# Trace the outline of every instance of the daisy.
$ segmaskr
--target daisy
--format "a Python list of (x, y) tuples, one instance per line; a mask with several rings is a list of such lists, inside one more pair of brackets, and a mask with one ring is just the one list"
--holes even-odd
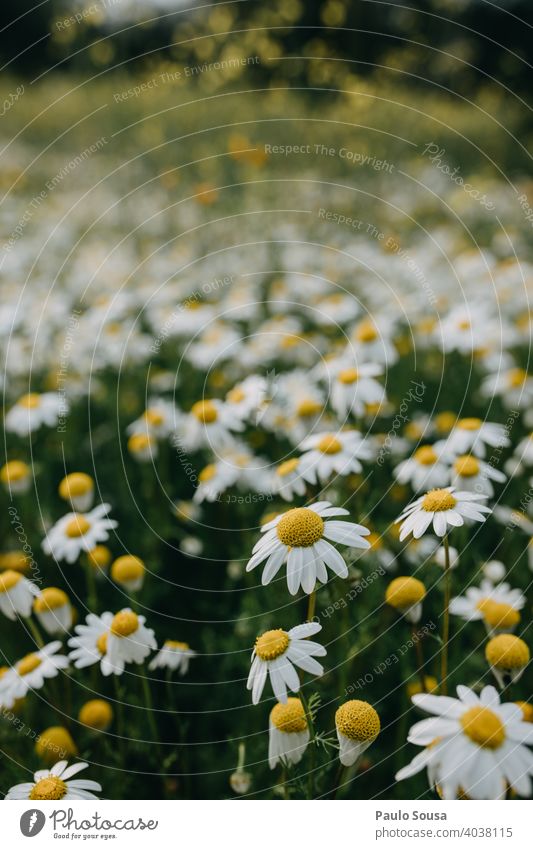
[(501, 561), (491, 560), (482, 565), (482, 571), (486, 579), (493, 584), (498, 584), (505, 578), (506, 572), (506, 567)]
[(32, 480), (31, 469), (25, 462), (18, 460), (12, 460), (5, 464), (0, 470), (0, 481), (9, 494), (20, 495), (24, 494), (29, 491)]
[(241, 431), (244, 427), (243, 423), (229, 407), (219, 400), (204, 399), (197, 402), (192, 406), (190, 412), (182, 417), (176, 430), (177, 443), (187, 450), (196, 450), (203, 447), (209, 447), (215, 450), (232, 444), (233, 440), (231, 431)]
[(78, 756), (78, 749), (68, 729), (63, 726), (51, 726), (40, 733), (35, 744), (35, 751), (39, 758), (46, 764), (51, 766), (56, 762), (58, 757), (62, 759)]
[(158, 456), (159, 450), (157, 442), (155, 437), (146, 430), (141, 432), (136, 432), (130, 435), (127, 442), (128, 451), (135, 460), (142, 463), (152, 462)]
[(453, 463), (451, 473), (451, 484), (461, 490), (473, 492), (490, 497), (494, 495), (494, 488), (491, 482), (504, 483), (506, 479), (506, 475), (502, 472), (494, 468), (492, 465), (481, 460), (472, 454), (457, 456)]
[(306, 482), (303, 476), (301, 459), (297, 458), (291, 458), (277, 465), (274, 471), (270, 484), (272, 492), (278, 494), (286, 501), (292, 501), (295, 495), (302, 497), (305, 495), (306, 487)]
[(115, 560), (112, 565), (110, 572), (111, 578), (128, 592), (134, 593), (139, 591), (143, 586), (146, 569), (143, 561), (138, 557), (131, 555), (123, 555)]
[(454, 487), (447, 487), (430, 491), (410, 504), (396, 521), (401, 524), (399, 539), (403, 541), (411, 532), (416, 540), (422, 536), (432, 523), (435, 535), (442, 537), (446, 535), (448, 526), (455, 527), (463, 526), (465, 519), (483, 522), (487, 518), (483, 514), (491, 513), (491, 509), (479, 502), (487, 497), (464, 491), (455, 492)]
[(516, 410), (531, 406), (533, 399), (533, 376), (529, 375), (523, 368), (513, 367), (502, 372), (498, 372), (485, 378), (481, 388), (482, 393), (491, 399), (500, 395), (508, 409)]
[(149, 670), (154, 670), (158, 668), (166, 668), (173, 671), (177, 671), (183, 677), (188, 671), (191, 658), (195, 657), (197, 653), (191, 649), (188, 643), (172, 640), (166, 640), (158, 653), (149, 665)]
[(321, 624), (314, 622), (309, 622), (294, 627), (287, 632), (281, 629), (267, 631), (257, 638), (252, 655), (252, 662), (246, 688), (252, 691), (252, 703), (258, 705), (268, 675), (277, 701), (287, 704), (287, 688), (296, 693), (301, 686), (295, 666), (312, 675), (319, 676), (323, 675), (323, 666), (314, 658), (326, 656), (326, 649), (318, 643), (306, 639), (321, 630)]
[(180, 415), (173, 404), (163, 399), (151, 399), (146, 409), (143, 413), (141, 417), (130, 424), (126, 430), (129, 435), (146, 433), (155, 439), (167, 437), (175, 430)]
[(500, 424), (485, 422), (478, 418), (469, 417), (458, 420), (449, 436), (444, 443), (444, 448), (447, 453), (454, 455), (474, 454), (478, 457), (484, 458), (486, 454), (486, 446), (500, 449), (508, 446), (510, 442), (505, 426)]
[(117, 527), (117, 521), (105, 517), (111, 508), (109, 504), (104, 503), (94, 508), (89, 513), (68, 513), (57, 522), (48, 532), (42, 544), (43, 551), (48, 555), (53, 556), (55, 560), (65, 560), (69, 563), (74, 563), (82, 552), (89, 552), (94, 549), (96, 545), (108, 539), (109, 535), (109, 530)]
[(463, 597), (456, 597), (451, 600), (450, 607), (450, 612), (461, 617), (466, 621), (483, 620), (490, 634), (513, 631), (520, 621), (520, 611), (524, 606), (526, 600), (519, 589), (512, 589), (508, 583), (503, 583), (495, 587), (490, 580), (482, 580), (480, 587), (469, 587)]
[(219, 364), (225, 360), (232, 359), (238, 360), (241, 354), (242, 342), (241, 336), (233, 327), (221, 321), (215, 321), (204, 330), (196, 341), (192, 342), (184, 351), (184, 356), (199, 370), (207, 370), (213, 367), (215, 363)]
[(234, 386), (226, 395), (225, 400), (226, 405), (237, 418), (243, 421), (247, 420), (260, 410), (262, 404), (267, 394), (267, 381), (264, 376), (253, 374)]
[(153, 630), (145, 627), (145, 616), (139, 616), (130, 609), (126, 608), (116, 614), (112, 619), (106, 641), (106, 653), (102, 659), (101, 666), (102, 673), (106, 676), (112, 674), (121, 675), (124, 670), (126, 663), (142, 664), (151, 651), (157, 648)]
[(270, 769), (274, 769), (279, 762), (292, 765), (300, 762), (308, 745), (310, 737), (305, 711), (299, 698), (289, 697), (284, 705), (278, 702), (270, 712), (269, 721), (269, 750), (268, 755)]
[(32, 582), (26, 579), (21, 573), (11, 569), (0, 573), (0, 610), (8, 619), (15, 620), (18, 614), (25, 618), (29, 617), (34, 599), (39, 593), (38, 587)]
[(498, 683), (502, 689), (508, 685), (519, 680), (530, 660), (530, 651), (526, 643), (519, 637), (507, 633), (494, 636), (487, 644), (485, 650), (485, 656)]
[(39, 770), (34, 775), (34, 781), (29, 783), (23, 783), (13, 786), (6, 795), (5, 800), (33, 800), (37, 801), (52, 800), (59, 800), (63, 801), (97, 799), (92, 791), (101, 792), (102, 788), (99, 783), (91, 780), (83, 779), (70, 780), (75, 775), (86, 768), (89, 764), (81, 762), (69, 766), (67, 761), (63, 760), (57, 763), (49, 770)]
[(422, 445), (416, 450), (412, 456), (399, 464), (394, 470), (394, 474), (399, 483), (403, 485), (410, 483), (415, 491), (426, 490), (445, 486), (449, 480), (449, 468), (442, 458), (441, 454), (436, 446)]
[(527, 467), (533, 466), (533, 432), (530, 433), (516, 445), (515, 455), (519, 463), (523, 463)]
[(348, 568), (343, 558), (328, 540), (355, 548), (369, 549), (369, 543), (363, 538), (371, 532), (362, 525), (338, 520), (332, 517), (348, 515), (347, 509), (332, 507), (329, 501), (313, 503), (309, 508), (294, 508), (277, 516), (261, 528), (264, 535), (256, 544), (246, 568), (247, 573), (266, 560), (266, 564), (262, 574), (262, 586), (266, 585), (272, 581), (284, 563), (287, 563), (287, 583), (290, 594), (295, 596), (300, 586), (308, 595), (314, 591), (317, 579), (325, 584), (328, 579), (326, 565), (341, 578), (348, 577)]
[(35, 614), (41, 625), (48, 634), (62, 634), (70, 629), (72, 622), (72, 608), (67, 594), (61, 589), (54, 587), (49, 587), (42, 590), (33, 603), (33, 609)]
[(395, 609), (411, 623), (415, 624), (420, 621), (422, 612), (422, 602), (426, 595), (426, 589), (423, 583), (419, 580), (415, 578), (407, 576), (400, 576), (391, 581), (386, 590), (385, 599), (387, 603)]
[(391, 366), (398, 360), (398, 352), (392, 341), (393, 333), (393, 325), (387, 320), (381, 320), (378, 327), (373, 319), (367, 317), (357, 323), (351, 335), (353, 341), (348, 345), (351, 352), (355, 349), (359, 358), (364, 362), (381, 363)]
[(80, 709), (78, 715), (79, 722), (89, 728), (99, 731), (106, 731), (110, 726), (113, 720), (113, 709), (110, 703), (103, 699), (93, 699), (84, 703)]
[(99, 663), (103, 672), (103, 660), (106, 656), (108, 636), (113, 618), (112, 612), (105, 612), (99, 616), (91, 612), (86, 616), (86, 624), (76, 625), (74, 629), (76, 635), (68, 640), (68, 645), (72, 650), (69, 655), (70, 660), (76, 668), (81, 669)]
[(94, 496), (94, 481), (90, 476), (84, 473), (79, 472), (69, 474), (60, 482), (58, 491), (60, 496), (63, 500), (68, 501), (74, 511), (86, 512), (91, 508)]
[(504, 798), (508, 785), (520, 796), (530, 796), (531, 782), (529, 776), (533, 774), (533, 756), (526, 746), (533, 745), (533, 728), (524, 721), (520, 707), (513, 703), (502, 704), (495, 688), (491, 686), (484, 687), (479, 697), (470, 688), (459, 685), (457, 689), (458, 699), (421, 693), (412, 697), (414, 705), (434, 716), (416, 723), (409, 731), (408, 742), (425, 747), (409, 765), (400, 770), (395, 777), (398, 781), (408, 778), (427, 768), (431, 784), (437, 785), (443, 799), (456, 799), (465, 795), (471, 799), (495, 799)]
[(23, 698), (30, 690), (38, 690), (42, 688), (46, 680), (57, 676), (59, 671), (68, 667), (69, 662), (67, 657), (55, 654), (61, 647), (61, 641), (53, 641), (38, 651), (29, 654), (17, 662), (0, 677), (0, 703), (10, 709), (17, 699)]
[(333, 378), (331, 388), (331, 406), (339, 417), (343, 419), (350, 413), (355, 416), (360, 416), (364, 414), (368, 405), (381, 405), (385, 400), (385, 390), (375, 377), (382, 375), (383, 369), (381, 365), (369, 363), (364, 363), (357, 367), (347, 367), (337, 370)]
[(348, 292), (335, 292), (319, 299), (316, 303), (316, 307), (312, 312), (312, 317), (317, 324), (324, 325), (335, 326), (347, 324), (356, 318), (360, 311), (359, 305), (355, 297)]
[(359, 432), (355, 430), (347, 430), (336, 433), (321, 433), (310, 436), (301, 443), (300, 449), (304, 452), (301, 457), (303, 474), (309, 482), (315, 483), (317, 478), (320, 482), (324, 482), (330, 478), (332, 474), (344, 476), (362, 471), (360, 459), (369, 460), (373, 454), (370, 444), (364, 440)]
[(43, 425), (50, 427), (56, 426), (60, 418), (68, 414), (68, 405), (60, 393), (50, 392), (41, 394), (35, 393), (27, 394), (20, 398), (8, 412), (4, 421), (4, 426), (7, 431), (16, 433), (20, 436), (24, 436), (38, 429)]
[(346, 767), (351, 767), (356, 763), (364, 752), (376, 739), (380, 731), (380, 719), (375, 709), (368, 702), (357, 700), (350, 700), (339, 707), (335, 715), (335, 722), (339, 747), (339, 758), (342, 765)]

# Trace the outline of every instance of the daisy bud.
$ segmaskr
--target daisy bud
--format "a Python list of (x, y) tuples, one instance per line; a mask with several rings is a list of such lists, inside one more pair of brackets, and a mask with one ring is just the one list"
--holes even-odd
[(485, 656), (500, 687), (503, 688), (509, 684), (518, 681), (530, 660), (530, 652), (526, 643), (520, 638), (511, 634), (501, 634), (492, 638), (486, 645)]
[(297, 764), (302, 758), (310, 738), (305, 711), (299, 698), (289, 697), (286, 703), (277, 703), (270, 713), (269, 730), (269, 766), (273, 770), (279, 762), (293, 764)]
[(496, 560), (492, 560), (485, 563), (482, 568), (483, 573), (486, 578), (494, 584), (498, 584), (505, 578), (506, 572), (505, 565), (501, 562)]
[(89, 475), (80, 472), (67, 475), (60, 483), (58, 490), (60, 497), (72, 505), (73, 510), (84, 512), (88, 511), (92, 506), (94, 495), (94, 481)]
[(423, 583), (418, 579), (407, 576), (401, 576), (391, 581), (386, 590), (385, 599), (387, 603), (395, 609), (412, 624), (419, 622), (422, 614), (422, 602), (426, 594), (426, 589)]
[(437, 680), (434, 676), (426, 675), (424, 679), (425, 690), (422, 690), (421, 682), (417, 680), (408, 683), (406, 688), (408, 697), (411, 698), (415, 695), (424, 692), (428, 693), (437, 692), (439, 688), (439, 684)]
[(54, 587), (49, 587), (42, 590), (40, 594), (35, 600), (33, 606), (33, 610), (41, 625), (48, 634), (60, 634), (69, 630), (72, 624), (72, 608), (67, 594), (61, 589)]
[(181, 551), (186, 554), (190, 556), (198, 556), (202, 553), (203, 547), (202, 542), (199, 538), (191, 536), (187, 536), (182, 539), (181, 544)]
[(91, 729), (99, 731), (104, 731), (108, 729), (112, 722), (113, 718), (113, 710), (111, 705), (108, 701), (101, 699), (95, 699), (86, 702), (80, 709), (78, 717), (80, 723)]
[(514, 702), (522, 709), (523, 717), (525, 722), (533, 723), (533, 705), (529, 702), (521, 701)]
[(36, 753), (46, 764), (51, 765), (55, 763), (59, 760), (67, 759), (78, 754), (76, 745), (70, 733), (65, 727), (59, 726), (52, 726), (41, 733), (36, 743), (35, 748)]
[(143, 561), (138, 557), (131, 555), (125, 555), (116, 559), (111, 566), (111, 578), (122, 587), (129, 592), (138, 592), (142, 587), (145, 574), (145, 567)]
[(245, 795), (250, 790), (252, 783), (252, 775), (242, 769), (238, 769), (230, 775), (229, 782), (232, 789), (237, 795)]
[[(435, 550), (434, 559), (438, 566), (444, 569), (446, 565), (445, 554), (445, 549), (442, 545)], [(459, 557), (457, 549), (455, 547), (449, 546), (449, 559), (450, 569), (456, 568), (459, 562)]]
[(335, 722), (340, 749), (339, 756), (342, 765), (349, 767), (354, 765), (363, 753), (376, 739), (380, 731), (380, 719), (374, 708), (368, 702), (357, 700), (350, 700), (339, 707), (335, 715)]
[(24, 461), (14, 460), (5, 464), (0, 470), (0, 481), (7, 491), (11, 494), (19, 495), (24, 494), (29, 490), (32, 480), (30, 468)]
[(96, 571), (97, 576), (105, 572), (109, 566), (112, 558), (112, 554), (109, 548), (104, 545), (97, 545), (92, 549), (85, 553), (85, 558), (89, 566)]
[(32, 560), (21, 550), (15, 550), (17, 549), (0, 554), (0, 570), (10, 570), (26, 574), (28, 572)]
[(134, 459), (140, 462), (148, 462), (157, 456), (158, 451), (157, 444), (148, 433), (137, 433), (130, 436), (127, 443), (128, 450)]

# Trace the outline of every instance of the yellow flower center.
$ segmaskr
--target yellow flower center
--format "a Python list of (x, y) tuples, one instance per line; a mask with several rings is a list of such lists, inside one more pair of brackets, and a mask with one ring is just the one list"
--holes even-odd
[(235, 387), (226, 394), (226, 400), (230, 403), (239, 403), (245, 400), (246, 395), (244, 391), (239, 387)]
[(123, 610), (115, 615), (111, 624), (110, 632), (116, 636), (121, 637), (128, 637), (138, 629), (138, 617), (133, 611), (127, 610)]
[(286, 704), (278, 703), (275, 705), (270, 714), (270, 719), (273, 725), (280, 731), (286, 733), (296, 733), (305, 731), (307, 727), (307, 722), (304, 709), (300, 699), (293, 697), (289, 697)]
[(524, 369), (516, 368), (511, 370), (508, 374), (508, 383), (510, 387), (515, 388), (520, 388), (525, 383), (528, 378), (528, 373)]
[(141, 577), (145, 571), (145, 567), (143, 561), (139, 558), (132, 555), (124, 555), (115, 560), (111, 568), (111, 578), (119, 582), (124, 581), (135, 580)]
[(374, 324), (369, 320), (365, 320), (358, 325), (355, 335), (356, 341), (363, 343), (368, 343), (374, 341), (378, 336), (378, 334)]
[(415, 451), (413, 456), (416, 461), (420, 464), (425, 466), (429, 466), (434, 464), (438, 461), (438, 456), (432, 446), (422, 446)]
[(423, 583), (419, 580), (415, 578), (407, 576), (400, 576), (392, 581), (387, 587), (385, 597), (387, 603), (396, 609), (400, 610), (407, 609), (421, 602), (424, 598), (426, 594), (426, 589)]
[(488, 708), (480, 705), (471, 707), (461, 716), (460, 720), (464, 733), (475, 743), (483, 748), (496, 749), (502, 745), (505, 739), (505, 727), (498, 715)]
[(280, 464), (277, 468), (276, 472), (278, 476), (283, 477), (287, 476), (293, 472), (298, 468), (299, 462), (298, 458), (294, 458), (286, 461)]
[(298, 547), (309, 547), (313, 545), (322, 537), (324, 528), (324, 523), (321, 517), (312, 510), (305, 508), (293, 508), (284, 514), (277, 526), (277, 533), (278, 537), (283, 544), (291, 548)]
[(64, 726), (53, 726), (42, 732), (37, 741), (35, 748), (37, 755), (45, 761), (54, 764), (59, 760), (77, 755), (77, 747), (69, 731)]
[(164, 422), (164, 417), (162, 413), (158, 410), (153, 408), (148, 408), (144, 413), (144, 418), (148, 423), (150, 425), (156, 427), (161, 426)]
[(447, 489), (435, 489), (428, 492), (424, 497), (422, 503), (422, 509), (428, 512), (439, 512), (453, 509), (457, 502), (456, 498)]
[(83, 495), (91, 491), (94, 485), (91, 477), (84, 473), (72, 473), (64, 478), (59, 485), (59, 494), (61, 498), (66, 499)]
[(473, 431), (477, 430), (481, 427), (482, 423), (481, 419), (473, 417), (461, 419), (457, 422), (457, 427), (462, 430)]
[(40, 657), (36, 653), (31, 653), (27, 655), (16, 664), (17, 671), (20, 676), (24, 676), (29, 674), (41, 665), (42, 662)]
[(375, 740), (379, 733), (380, 729), (380, 720), (378, 715), (374, 708), (368, 703), (360, 700), (350, 700), (339, 707), (335, 715), (335, 720), (336, 726), (340, 733), (346, 737), (357, 742), (367, 742)]
[(81, 514), (75, 514), (73, 518), (66, 524), (65, 531), (66, 535), (70, 538), (75, 538), (83, 536), (90, 530), (91, 526), (90, 522)]
[(477, 609), (481, 611), (483, 618), (489, 627), (501, 629), (509, 629), (515, 627), (520, 621), (521, 617), (519, 611), (513, 608), (509, 604), (501, 603), (489, 598), (480, 600), (477, 604)]
[(255, 648), (255, 652), (263, 661), (271, 661), (285, 653), (289, 645), (289, 636), (283, 629), (274, 629), (266, 632), (256, 639)]
[(34, 800), (61, 800), (66, 794), (68, 789), (66, 783), (56, 776), (52, 775), (42, 779), (35, 784), (30, 793), (29, 799)]
[(359, 377), (358, 370), (354, 368), (350, 368), (341, 371), (338, 375), (338, 380), (342, 383), (348, 385), (355, 383)]
[(445, 411), (436, 415), (434, 421), (435, 426), (437, 430), (440, 434), (444, 434), (449, 433), (455, 424), (456, 420), (456, 416), (453, 412), (449, 412)]
[(381, 549), (383, 547), (383, 543), (381, 537), (376, 532), (371, 532), (366, 538), (370, 545), (370, 549), (374, 551)]
[(203, 400), (195, 403), (191, 409), (191, 413), (197, 418), (197, 420), (203, 424), (209, 424), (215, 422), (218, 416), (217, 410), (215, 404), (209, 400)]
[(173, 640), (165, 640), (164, 647), (166, 648), (185, 651), (189, 650), (190, 648), (189, 644), (185, 642)]
[(32, 409), (37, 408), (40, 404), (40, 395), (36, 393), (32, 393), (24, 396), (19, 399), (18, 405), (28, 409)]
[(7, 592), (15, 586), (21, 579), (21, 574), (13, 570), (8, 570), (0, 574), (0, 593)]
[(317, 449), (322, 453), (327, 454), (334, 454), (339, 453), (342, 449), (342, 444), (335, 436), (331, 435), (326, 435), (320, 439), (317, 445)]
[(40, 613), (59, 608), (68, 604), (68, 597), (64, 591), (58, 588), (53, 587), (49, 587), (44, 589), (34, 603), (34, 609), (36, 613)]
[(94, 699), (85, 703), (80, 710), (78, 720), (84, 725), (97, 730), (104, 730), (110, 725), (113, 718), (113, 710), (111, 705), (106, 701), (102, 699)]
[(529, 649), (526, 643), (520, 638), (510, 634), (501, 634), (491, 639), (487, 644), (485, 651), (485, 655), (488, 662), (491, 666), (504, 670), (520, 669), (528, 664), (530, 657)]
[(207, 482), (211, 480), (215, 477), (217, 470), (216, 464), (209, 464), (201, 470), (198, 477), (200, 482), (203, 483)]
[(462, 320), (457, 323), (457, 328), (460, 330), (469, 330), (471, 327), (471, 322), (468, 320)]
[(98, 638), (96, 642), (96, 647), (99, 652), (102, 656), (106, 654), (107, 650), (107, 646), (108, 634), (107, 632), (103, 632)]
[(322, 406), (318, 401), (311, 399), (304, 399), (298, 404), (297, 411), (297, 415), (300, 417), (309, 417), (317, 414), (321, 412)]
[(3, 466), (0, 472), (0, 478), (3, 483), (16, 482), (23, 480), (28, 477), (30, 470), (27, 464), (22, 461), (13, 460)]
[(87, 553), (87, 558), (91, 566), (102, 569), (107, 567), (111, 559), (111, 552), (105, 545), (98, 545), (93, 549)]
[(150, 447), (152, 441), (149, 435), (144, 433), (137, 433), (130, 436), (128, 440), (128, 450), (134, 454), (140, 452), (144, 451)]
[(521, 708), (523, 716), (524, 721), (528, 722), (533, 723), (533, 704), (525, 701), (517, 701), (516, 704)]
[(471, 455), (464, 455), (457, 458), (454, 463), (454, 470), (457, 475), (463, 477), (474, 477), (479, 474), (480, 467), (478, 459)]

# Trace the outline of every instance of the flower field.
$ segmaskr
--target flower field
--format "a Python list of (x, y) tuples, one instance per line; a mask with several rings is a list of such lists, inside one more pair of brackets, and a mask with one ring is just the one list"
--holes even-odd
[(528, 136), (519, 101), (486, 87), (470, 102), (340, 71), (312, 94), (290, 90), (281, 71), (268, 87), (236, 85), (223, 65), (192, 74), (163, 62), (138, 79), (121, 72), (90, 80), (57, 73), (17, 92), (16, 80), (5, 81), (0, 166), (0, 312), (4, 437), (0, 476), (0, 792), (9, 798), (40, 799), (486, 799), (531, 797), (533, 769), (532, 577), (533, 373), (530, 368), (532, 259)]

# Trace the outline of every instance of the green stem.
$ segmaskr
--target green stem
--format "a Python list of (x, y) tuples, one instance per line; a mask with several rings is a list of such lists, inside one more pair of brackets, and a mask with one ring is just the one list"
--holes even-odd
[(37, 626), (30, 616), (24, 619), (24, 621), (27, 625), (33, 637), (35, 643), (40, 649), (44, 647), (44, 642), (39, 630)]
[(153, 740), (159, 747), (160, 744), (159, 736), (155, 719), (149, 682), (146, 671), (146, 667), (143, 666), (141, 675), (144, 698), (145, 703), (148, 715), (148, 720)]
[(124, 712), (118, 676), (113, 673), (114, 686), (115, 690), (117, 722), (117, 731), (119, 748), (122, 759), (122, 766), (125, 766), (125, 731)]
[(87, 594), (88, 601), (91, 612), (96, 613), (98, 608), (94, 568), (88, 563), (85, 567), (86, 576)]
[(415, 647), (417, 663), (417, 671), (419, 678), (422, 693), (426, 693), (426, 684), (424, 670), (424, 659), (421, 639), (418, 634), (416, 626), (412, 625), (412, 639)]
[(443, 622), (442, 636), (441, 659), (441, 684), (440, 691), (441, 695), (447, 695), (448, 658), (450, 623), (450, 617), (449, 610), (451, 595), (451, 574), (449, 544), (446, 534), (443, 539), (444, 552), (445, 556), (444, 573), (444, 599)]
[(300, 697), (305, 713), (310, 735), (310, 759), (308, 777), (308, 799), (314, 799), (314, 776), (315, 754), (315, 731), (313, 718), (309, 708), (308, 703), (302, 689), (300, 691)]
[(315, 590), (309, 595), (308, 599), (307, 620), (310, 623), (313, 619), (315, 614), (316, 604), (316, 592)]
[(330, 797), (331, 799), (335, 799), (341, 786), (343, 777), (344, 777), (344, 773), (346, 768), (340, 762), (338, 769), (336, 773), (335, 779)]

